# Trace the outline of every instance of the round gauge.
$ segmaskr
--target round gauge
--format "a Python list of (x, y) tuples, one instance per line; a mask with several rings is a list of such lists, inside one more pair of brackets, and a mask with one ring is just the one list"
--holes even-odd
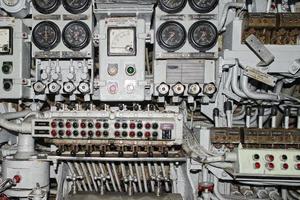
[(32, 38), (33, 42), (39, 49), (47, 51), (54, 49), (58, 44), (60, 41), (61, 33), (59, 28), (55, 23), (48, 21), (44, 21), (35, 26), (34, 30), (33, 28)]
[(90, 6), (91, 4), (91, 0), (63, 0), (63, 5), (65, 9), (69, 12), (73, 14), (77, 14), (85, 12)]
[(34, 0), (32, 1), (33, 5), (37, 11), (43, 14), (50, 14), (56, 11), (60, 5), (61, 4), (61, 0)]
[(186, 38), (186, 33), (185, 29), (180, 23), (173, 21), (168, 21), (170, 22), (166, 22), (160, 26), (157, 32), (157, 40), (159, 45), (164, 49), (171, 52), (175, 51), (179, 49), (185, 44)]
[(19, 0), (3, 0), (4, 4), (8, 6), (14, 6), (18, 4), (19, 2)]
[(189, 0), (189, 3), (192, 9), (197, 12), (200, 13), (207, 13), (213, 10), (214, 10), (217, 5), (219, 1), (220, 0)]
[(158, 5), (161, 10), (167, 13), (171, 13), (170, 14), (174, 13), (178, 13), (178, 12), (182, 11), (185, 6), (187, 2), (187, 0), (159, 0), (159, 1)]
[(75, 51), (76, 51), (80, 50), (84, 48), (90, 43), (90, 39), (91, 35), (89, 28), (86, 24), (80, 21), (73, 21), (66, 25), (66, 26), (63, 31), (63, 41), (66, 46), (71, 49)]
[(206, 21), (198, 21), (192, 25), (189, 31), (189, 41), (192, 46), (196, 49), (200, 51), (205, 51), (210, 49), (215, 46), (218, 36), (217, 28), (210, 22)]

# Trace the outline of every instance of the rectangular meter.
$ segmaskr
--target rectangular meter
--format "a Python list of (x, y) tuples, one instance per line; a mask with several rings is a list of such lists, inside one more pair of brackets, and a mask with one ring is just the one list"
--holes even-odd
[(0, 56), (1, 54), (3, 55), (12, 54), (12, 28), (10, 27), (1, 27), (0, 30)]
[(114, 27), (108, 29), (108, 38), (109, 36), (108, 43), (108, 56), (135, 56), (136, 54), (136, 31), (135, 27)]

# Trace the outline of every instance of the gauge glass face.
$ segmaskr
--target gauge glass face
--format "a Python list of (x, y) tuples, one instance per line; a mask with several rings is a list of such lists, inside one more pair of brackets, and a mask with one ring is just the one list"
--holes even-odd
[(4, 4), (6, 4), (8, 6), (14, 6), (18, 4), (19, 2), (19, 0), (3, 0)]
[(186, 34), (185, 30), (183, 26), (176, 22), (165, 22), (167, 23), (163, 24), (158, 32), (159, 43), (161, 47), (165, 49), (170, 51), (174, 51), (180, 48), (185, 42), (186, 38)]
[(48, 14), (52, 13), (56, 11), (60, 5), (60, 0), (33, 0), (33, 4), (37, 11), (44, 14)]
[(11, 51), (12, 46), (11, 41), (11, 29), (9, 28), (0, 28), (0, 54), (9, 54)]
[(108, 47), (109, 45), (108, 51), (108, 55), (122, 55), (126, 56), (127, 55), (129, 56), (136, 55), (136, 42), (135, 37), (136, 39), (136, 33), (135, 28), (111, 28), (107, 31), (109, 31), (109, 42)]
[(191, 7), (196, 11), (199, 12), (209, 12), (213, 10), (216, 6), (218, 2), (218, 0), (190, 0)]
[(64, 0), (63, 4), (66, 9), (70, 12), (74, 14), (76, 14), (84, 12), (89, 6), (91, 2), (91, 0)]
[(179, 12), (184, 8), (186, 4), (186, 0), (160, 0), (159, 5), (162, 10), (168, 13), (175, 13)]
[(211, 48), (215, 45), (217, 38), (217, 31), (214, 25), (209, 22), (198, 22), (191, 27), (191, 31), (189, 35), (189, 37), (190, 41), (194, 48), (198, 49), (199, 50), (207, 50)]
[(56, 46), (60, 40), (60, 33), (59, 29), (57, 25), (51, 22), (42, 22), (36, 26), (33, 31), (33, 40), (37, 47), (43, 50), (50, 50), (56, 47)]
[(78, 50), (82, 49), (88, 45), (90, 41), (90, 34), (89, 29), (86, 24), (85, 24), (81, 22), (71, 22), (71, 23), (67, 25), (63, 32), (63, 40), (67, 47), (74, 50)]

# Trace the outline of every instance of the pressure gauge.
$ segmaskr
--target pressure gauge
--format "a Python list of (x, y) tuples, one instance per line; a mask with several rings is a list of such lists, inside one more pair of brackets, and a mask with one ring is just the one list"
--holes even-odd
[(61, 34), (60, 31), (59, 27), (54, 23), (49, 21), (44, 21), (35, 26), (34, 30), (33, 28), (32, 38), (33, 42), (38, 48), (42, 50), (47, 51), (54, 49), (58, 44), (60, 41)]
[(200, 51), (205, 51), (210, 49), (214, 47), (216, 43), (218, 38), (218, 34), (217, 29), (211, 22), (207, 21), (198, 21), (192, 25), (189, 31), (189, 41), (192, 46), (196, 49)]
[(188, 94), (193, 95), (191, 96), (196, 96), (201, 92), (201, 88), (199, 84), (197, 83), (192, 83), (194, 84), (190, 84), (188, 87)]
[(33, 5), (37, 11), (43, 14), (50, 14), (56, 11), (61, 4), (61, 0), (34, 0), (32, 1)]
[(159, 6), (161, 10), (167, 13), (173, 14), (171, 13), (177, 13), (181, 11), (182, 11), (185, 6), (187, 2), (187, 0), (159, 0), (158, 6)]
[(92, 0), (63, 0), (63, 5), (65, 9), (69, 12), (73, 14), (79, 14), (84, 12), (90, 7)]
[(15, 6), (19, 3), (19, 1), (21, 0), (3, 0), (3, 3), (8, 6), (12, 6), (10, 7)]
[(200, 13), (207, 13), (215, 9), (215, 8), (218, 4), (218, 1), (220, 0), (189, 0), (189, 3), (192, 9), (197, 12)]
[(89, 27), (84, 23), (80, 21), (73, 21), (66, 25), (66, 26), (63, 31), (63, 33), (62, 35), (64, 44), (69, 48), (75, 51), (76, 51), (80, 50), (84, 48), (89, 44), (91, 39), (91, 35)]
[(123, 28), (109, 28), (108, 31), (108, 37), (109, 35), (108, 44), (108, 55), (111, 56), (132, 56), (136, 55), (136, 29), (132, 27), (127, 27)]
[(170, 22), (166, 22), (159, 27), (156, 37), (157, 37), (157, 41), (160, 47), (170, 52), (173, 52), (179, 49), (185, 44), (186, 40), (186, 33), (185, 29), (180, 23), (173, 21), (168, 21)]
[(1, 27), (0, 30), (0, 55), (7, 54), (12, 54), (12, 28), (8, 27)]

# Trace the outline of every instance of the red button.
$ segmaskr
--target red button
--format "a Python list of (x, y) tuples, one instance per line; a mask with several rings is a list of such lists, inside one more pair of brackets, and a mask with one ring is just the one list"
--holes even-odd
[(16, 174), (13, 178), (14, 183), (20, 183), (21, 181), (21, 176), (17, 175)]
[(296, 164), (295, 168), (298, 170), (300, 170), (300, 163)]
[(57, 134), (56, 130), (52, 130), (51, 133), (52, 136), (55, 137), (57, 136)]
[(101, 128), (101, 123), (97, 122), (95, 125), (96, 128), (99, 129)]
[(80, 123), (81, 128), (86, 128), (86, 124), (82, 122), (81, 125)]
[(289, 166), (287, 163), (284, 163), (282, 166), (283, 169), (286, 170), (290, 167)]
[(66, 133), (67, 136), (71, 136), (72, 134), (73, 133), (69, 130), (67, 130)]
[(101, 135), (101, 132), (100, 131), (96, 131), (95, 135), (98, 137), (102, 136)]
[(136, 126), (135, 123), (130, 123), (130, 129), (135, 129)]
[(131, 138), (135, 137), (135, 133), (136, 132), (132, 131), (129, 133), (130, 137), (133, 137)]
[(145, 126), (146, 129), (150, 129), (151, 128), (151, 124), (150, 123), (146, 123)]
[(145, 132), (145, 136), (146, 138), (150, 138), (151, 134), (150, 132)]
[(51, 125), (52, 128), (56, 128), (57, 126), (56, 122), (52, 122)]
[(69, 122), (67, 122), (66, 125), (67, 128), (71, 128), (72, 126), (73, 125)]
[(269, 170), (273, 170), (275, 167), (276, 166), (272, 163), (268, 163), (267, 166), (267, 167)]
[(84, 137), (86, 136), (86, 132), (85, 131), (81, 131), (81, 136)]
[(120, 132), (118, 131), (115, 132), (115, 137), (120, 137)]
[(266, 155), (266, 160), (269, 162), (273, 162), (274, 160), (274, 156), (269, 154), (270, 155)]
[(256, 170), (257, 169), (260, 169), (261, 168), (261, 164), (258, 162), (256, 162), (254, 166)]

